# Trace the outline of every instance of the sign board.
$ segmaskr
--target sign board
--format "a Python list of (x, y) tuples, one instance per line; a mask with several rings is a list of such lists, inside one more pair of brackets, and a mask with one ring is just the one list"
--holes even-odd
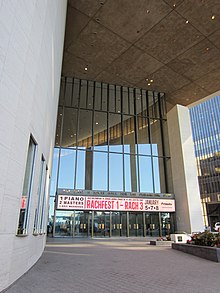
[(27, 201), (27, 197), (26, 196), (22, 196), (21, 205), (21, 209), (25, 209), (26, 207)]
[(138, 211), (171, 212), (175, 212), (175, 201), (172, 199), (160, 199), (138, 198), (132, 198), (110, 197), (97, 197), (87, 196), (63, 195), (58, 195), (57, 202), (57, 209), (64, 210), (81, 210), (112, 211), (133, 211), (140, 212)]

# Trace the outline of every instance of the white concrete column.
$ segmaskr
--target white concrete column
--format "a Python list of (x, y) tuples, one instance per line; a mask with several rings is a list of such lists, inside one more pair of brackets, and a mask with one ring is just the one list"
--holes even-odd
[(177, 105), (167, 114), (169, 140), (170, 146), (171, 162), (174, 192), (176, 199), (176, 213), (177, 229), (179, 233), (184, 231), (190, 233), (204, 230), (204, 226), (203, 222), (200, 196), (194, 150), (190, 120), (189, 111), (187, 107)]

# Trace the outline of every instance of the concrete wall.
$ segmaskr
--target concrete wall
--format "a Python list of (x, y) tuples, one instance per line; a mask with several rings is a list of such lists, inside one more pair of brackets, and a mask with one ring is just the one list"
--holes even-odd
[[(48, 169), (48, 175), (51, 175), (51, 159), (54, 143), (58, 99), (63, 48), (66, 12), (66, 0), (0, 0), (0, 7), (0, 138), (0, 250), (0, 291), (7, 287), (31, 267), (41, 255), (45, 244), (46, 235), (33, 236), (34, 211), (37, 205), (41, 155), (44, 155)], [(35, 164), (28, 236), (22, 237), (16, 236), (27, 154), (30, 135), (31, 133), (38, 144)]]
[(196, 165), (190, 120), (188, 107), (177, 105), (167, 114), (168, 124), (168, 130), (170, 147), (171, 161), (173, 180), (173, 187), (176, 200), (176, 216), (177, 230), (181, 232), (184, 231), (190, 233), (204, 230), (204, 226), (202, 218), (202, 212), (199, 188), (198, 182)]

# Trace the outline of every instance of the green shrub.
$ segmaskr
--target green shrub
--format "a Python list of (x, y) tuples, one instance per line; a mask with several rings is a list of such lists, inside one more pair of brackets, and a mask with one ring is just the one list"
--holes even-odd
[(204, 232), (192, 235), (192, 239), (189, 243), (202, 246), (209, 246), (213, 247), (215, 246), (220, 247), (220, 233), (216, 234), (212, 233), (208, 231), (206, 231)]

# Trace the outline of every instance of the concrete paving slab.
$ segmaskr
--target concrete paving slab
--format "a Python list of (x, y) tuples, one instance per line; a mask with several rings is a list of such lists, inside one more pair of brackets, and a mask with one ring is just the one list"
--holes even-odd
[(33, 268), (5, 292), (10, 293), (54, 293), (58, 292), (71, 293), (100, 293), (109, 292), (126, 293), (151, 292), (156, 293), (165, 292), (192, 293), (190, 292), (208, 293), (219, 292), (220, 284), (220, 264), (219, 264), (174, 250), (169, 247), (155, 247), (149, 245), (148, 239), (143, 238), (97, 239), (77, 238), (71, 239), (55, 238), (48, 240), (45, 250), (41, 258)]

